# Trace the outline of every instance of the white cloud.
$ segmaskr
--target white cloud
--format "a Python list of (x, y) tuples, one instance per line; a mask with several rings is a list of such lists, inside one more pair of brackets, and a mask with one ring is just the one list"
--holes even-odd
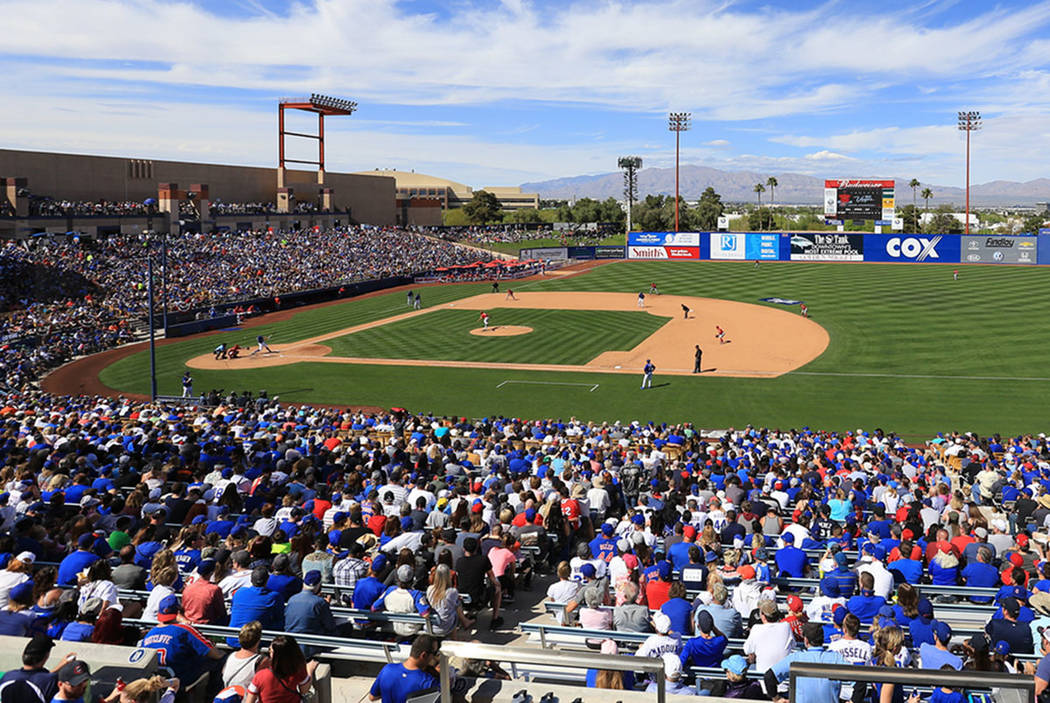
[(857, 159), (834, 152), (826, 150), (822, 150), (817, 152), (806, 154), (803, 158), (812, 161), (854, 161)]
[(707, 146), (710, 146), (720, 148), (725, 148), (730, 146), (730, 141), (723, 139), (716, 139), (703, 143)]

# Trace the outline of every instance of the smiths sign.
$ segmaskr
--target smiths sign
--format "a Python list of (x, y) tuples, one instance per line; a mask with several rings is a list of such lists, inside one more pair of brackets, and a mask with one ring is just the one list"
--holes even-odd
[(824, 213), (826, 218), (842, 220), (865, 220), (880, 221), (893, 220), (895, 213), (895, 184), (893, 180), (825, 180)]
[(962, 236), (962, 261), (968, 263), (1037, 264), (1037, 237), (1006, 237)]

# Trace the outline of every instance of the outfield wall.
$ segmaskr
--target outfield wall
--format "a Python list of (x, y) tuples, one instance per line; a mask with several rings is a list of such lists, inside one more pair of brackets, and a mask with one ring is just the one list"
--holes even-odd
[(837, 233), (679, 232), (638, 232), (629, 234), (625, 257), (634, 260), (714, 260), (854, 262), (911, 262), (934, 263), (1050, 264), (1050, 232), (1029, 236)]

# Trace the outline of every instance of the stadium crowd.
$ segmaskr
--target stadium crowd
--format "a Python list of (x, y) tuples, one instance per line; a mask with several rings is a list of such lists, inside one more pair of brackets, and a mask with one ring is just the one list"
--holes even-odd
[[(147, 240), (127, 235), (98, 241), (76, 238), (40, 238), (26, 242), (8, 241), (0, 244), (0, 344), (5, 345), (0, 363), (0, 388), (16, 389), (74, 356), (103, 350), (134, 339), (133, 322), (146, 316), (145, 259)], [(234, 304), (238, 301), (391, 276), (488, 260), (487, 255), (413, 232), (393, 228), (355, 227), (332, 230), (260, 231), (211, 235), (187, 234), (167, 237), (166, 297), (168, 309), (174, 311)], [(155, 274), (160, 277), (159, 243), (153, 239)]]
[[(669, 691), (766, 700), (783, 694), (791, 661), (1025, 673), (1043, 696), (1050, 674), (1050, 566), (1044, 547), (1050, 508), (1050, 444), (1045, 437), (939, 435), (917, 449), (884, 432), (769, 431), (749, 427), (704, 440), (691, 425), (438, 417), (395, 411), (375, 415), (281, 404), (264, 398), (214, 409), (158, 406), (111, 398), (59, 397), (30, 393), (0, 395), (0, 632), (162, 648), (176, 677), (184, 682), (211, 671), (213, 687), (308, 686), (315, 645), (298, 647), (294, 635), (381, 636), (374, 623), (337, 616), (332, 607), (426, 616), (439, 639), (504, 627), (501, 610), (550, 569), (558, 578), (545, 592), (560, 621), (599, 632), (602, 652), (617, 652), (616, 632), (646, 633), (636, 655), (663, 657)], [(395, 622), (390, 637), (415, 641), (409, 661), (386, 666), (373, 687), (374, 699), (402, 703), (411, 690), (432, 685), (434, 641), (417, 622)], [(801, 678), (797, 701), (905, 700), (902, 687)], [(954, 634), (948, 620), (956, 601), (983, 609), (984, 620), (966, 639)], [(228, 657), (193, 632), (192, 625), (225, 624), (240, 629)], [(617, 671), (588, 671), (588, 684), (608, 689), (654, 686)], [(964, 701), (964, 693), (942, 687), (909, 700)], [(259, 629), (285, 631), (270, 648), (270, 669), (259, 649)], [(954, 595), (934, 592), (947, 584), (986, 588)], [(139, 614), (157, 625), (144, 630), (121, 622)], [(783, 578), (819, 578), (817, 592)], [(344, 588), (342, 604), (324, 591), (327, 584)], [(149, 590), (144, 603), (133, 603), (126, 590)]]

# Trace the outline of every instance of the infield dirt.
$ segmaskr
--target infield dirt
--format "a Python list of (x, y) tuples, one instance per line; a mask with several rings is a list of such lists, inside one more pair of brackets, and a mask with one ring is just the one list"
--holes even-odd
[[(620, 373), (638, 373), (648, 358), (656, 365), (658, 374), (692, 374), (696, 344), (703, 350), (702, 373), (711, 375), (741, 377), (775, 377), (798, 368), (818, 357), (831, 341), (825, 329), (815, 322), (789, 311), (734, 301), (683, 296), (653, 295), (646, 297), (644, 311), (671, 319), (632, 350), (603, 352), (585, 365), (571, 365), (332, 357), (324, 341), (447, 308), (489, 311), (491, 323), (498, 328), (500, 308), (585, 310), (604, 311), (638, 310), (636, 294), (585, 292), (521, 292), (516, 301), (507, 301), (502, 293), (484, 294), (331, 332), (287, 345), (274, 345), (274, 352), (232, 360), (217, 360), (209, 353), (187, 361), (191, 368), (233, 370), (277, 366), (303, 362), (352, 363), (471, 368)], [(725, 344), (716, 340), (716, 325), (725, 329)], [(594, 334), (602, 334), (600, 316), (596, 318)], [(683, 305), (690, 309), (689, 318), (683, 318)], [(466, 328), (463, 333), (477, 333)]]

